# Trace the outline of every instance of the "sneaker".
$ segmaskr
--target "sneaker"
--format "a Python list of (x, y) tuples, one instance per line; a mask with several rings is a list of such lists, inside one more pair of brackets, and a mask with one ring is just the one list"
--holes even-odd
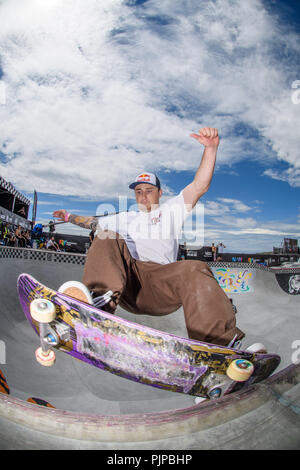
[(267, 354), (267, 350), (265, 346), (261, 343), (254, 343), (245, 350), (250, 352), (262, 354)]
[(74, 298), (80, 301), (84, 302), (88, 304), (93, 305), (93, 300), (91, 294), (89, 290), (83, 283), (76, 281), (68, 281), (63, 284), (62, 284), (58, 290), (59, 293), (62, 293)]
[(105, 305), (111, 301), (113, 293), (111, 290), (107, 292), (103, 295), (96, 297), (92, 297), (92, 293), (89, 290), (83, 283), (76, 281), (68, 281), (62, 285), (58, 290), (59, 293), (62, 293), (81, 301), (94, 306), (97, 308), (101, 308), (106, 311)]
[[(255, 343), (245, 349), (245, 350), (253, 353), (266, 354), (267, 352), (267, 350), (265, 346), (261, 343)], [(234, 349), (241, 349), (243, 340), (241, 339), (237, 340), (237, 335), (235, 335), (233, 339), (227, 346), (228, 347)]]

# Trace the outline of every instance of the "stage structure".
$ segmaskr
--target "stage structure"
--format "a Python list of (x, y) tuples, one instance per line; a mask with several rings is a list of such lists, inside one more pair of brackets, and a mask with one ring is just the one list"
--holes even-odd
[(16, 226), (19, 225), (23, 228), (30, 229), (31, 227), (31, 223), (28, 219), (29, 208), (30, 204), (30, 200), (17, 190), (11, 183), (6, 181), (3, 177), (0, 176), (0, 218), (2, 221)]

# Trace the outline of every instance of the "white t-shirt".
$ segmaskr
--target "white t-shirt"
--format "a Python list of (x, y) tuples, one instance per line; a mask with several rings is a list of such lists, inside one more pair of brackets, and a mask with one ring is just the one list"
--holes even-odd
[(50, 239), (49, 239), (46, 245), (46, 247), (47, 249), (51, 247), (55, 246), (52, 240)]
[(162, 204), (156, 209), (150, 212), (134, 211), (129, 211), (99, 219), (98, 226), (103, 230), (108, 230), (119, 233), (124, 239), (132, 257), (138, 260), (145, 261), (152, 261), (161, 264), (167, 264), (176, 261), (180, 236), (183, 224), (185, 219), (189, 213), (184, 202), (182, 191), (178, 196), (171, 198)]

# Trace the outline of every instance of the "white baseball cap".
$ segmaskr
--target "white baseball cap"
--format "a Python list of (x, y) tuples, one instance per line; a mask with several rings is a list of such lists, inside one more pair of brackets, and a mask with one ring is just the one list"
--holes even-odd
[(155, 174), (147, 172), (143, 172), (137, 176), (134, 182), (129, 185), (130, 190), (131, 189), (134, 189), (136, 185), (143, 183), (152, 184), (150, 185), (156, 186), (159, 190), (161, 187), (160, 182), (158, 178)]

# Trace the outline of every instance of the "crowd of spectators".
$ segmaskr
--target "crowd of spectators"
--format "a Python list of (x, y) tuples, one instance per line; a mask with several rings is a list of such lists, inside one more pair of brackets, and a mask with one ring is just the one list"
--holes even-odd
[(44, 233), (42, 224), (37, 224), (30, 230), (4, 221), (0, 219), (0, 246), (16, 247), (21, 248), (25, 248), (42, 249), (61, 252), (84, 253), (81, 247), (75, 242), (69, 242), (54, 236), (54, 227), (49, 228), (49, 233)]
[(32, 248), (32, 243), (31, 230), (23, 229), (20, 225), (16, 226), (0, 221), (0, 243), (1, 245), (17, 247), (28, 248)]
[(58, 245), (54, 240), (53, 236), (48, 237), (43, 234), (38, 234), (33, 230), (24, 229), (20, 225), (16, 226), (2, 221), (0, 219), (0, 245), (8, 246), (12, 247), (48, 249), (56, 251), (62, 251)]

